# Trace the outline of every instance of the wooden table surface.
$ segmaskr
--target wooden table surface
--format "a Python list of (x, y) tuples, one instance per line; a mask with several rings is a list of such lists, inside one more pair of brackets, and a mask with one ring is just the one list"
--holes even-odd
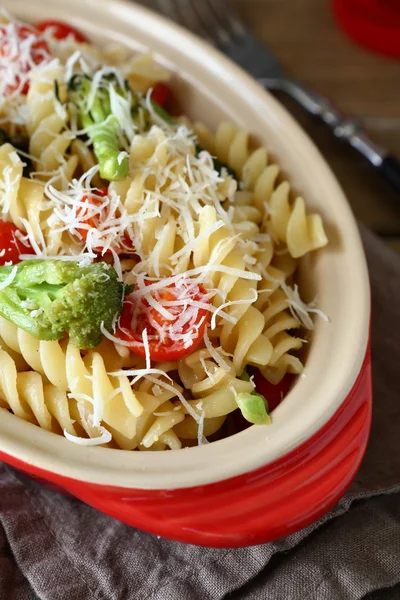
[[(330, 98), (342, 112), (357, 117), (373, 139), (400, 156), (400, 62), (374, 54), (358, 46), (344, 35), (333, 19), (330, 8), (331, 0), (227, 0), (237, 11), (250, 30), (269, 45), (290, 75), (308, 84)], [(280, 99), (308, 133), (320, 149), (338, 178), (353, 208), (356, 217), (385, 239), (386, 243), (400, 253), (400, 193), (395, 193), (368, 162), (354, 150), (335, 138), (327, 127), (311, 116), (284, 95), (279, 95)], [(170, 5), (170, 0), (137, 0), (152, 7), (184, 5), (184, 0), (175, 0)], [(200, 3), (204, 0), (191, 0)]]
[[(267, 43), (291, 75), (302, 81), (307, 82), (334, 101), (342, 111), (359, 117), (372, 138), (389, 148), (400, 156), (400, 62), (376, 55), (356, 45), (343, 34), (334, 21), (331, 13), (329, 0), (230, 0), (233, 5), (253, 32)], [(331, 166), (345, 191), (357, 218), (385, 238), (386, 242), (400, 253), (400, 194), (396, 194), (363, 158), (334, 137), (326, 127), (309, 116), (291, 101), (280, 95), (281, 99), (314, 140)]]

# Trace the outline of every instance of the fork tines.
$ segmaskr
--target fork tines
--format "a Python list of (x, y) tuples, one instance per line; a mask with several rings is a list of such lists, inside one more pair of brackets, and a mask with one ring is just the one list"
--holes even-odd
[(163, 13), (195, 33), (207, 39), (218, 47), (224, 47), (241, 37), (245, 35), (246, 31), (242, 23), (229, 6), (222, 0), (156, 0), (157, 6)]

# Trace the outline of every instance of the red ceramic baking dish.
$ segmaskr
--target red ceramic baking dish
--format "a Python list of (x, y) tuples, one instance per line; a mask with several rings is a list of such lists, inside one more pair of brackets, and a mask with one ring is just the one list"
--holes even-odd
[(26, 0), (7, 0), (2, 4), (16, 16), (31, 22), (52, 18), (63, 20), (80, 29), (95, 43), (116, 41), (138, 51), (153, 50), (157, 59), (174, 71), (173, 85), (184, 112), (214, 127), (224, 118), (229, 118), (252, 132), (260, 143), (265, 144), (295, 189), (305, 197), (309, 206), (322, 214), (329, 239), (329, 245), (302, 262), (300, 269), (301, 288), (310, 299), (317, 296), (318, 306), (329, 316), (330, 322), (318, 318), (305, 357), (305, 369), (281, 404), (274, 410), (271, 426), (253, 426), (228, 438), (203, 446), (167, 452), (134, 452), (96, 447), (82, 447), (21, 420), (4, 410), (0, 413), (0, 459), (66, 491), (92, 506), (130, 525), (167, 538), (200, 545), (230, 547), (262, 543), (285, 536), (309, 524), (331, 508), (345, 492), (356, 474), (366, 447), (371, 421), (371, 367), (369, 349), (370, 294), (366, 263), (357, 227), (345, 197), (329, 168), (307, 136), (279, 104), (240, 69), (200, 40), (165, 20), (134, 4), (108, 0), (42, 0), (39, 4)]

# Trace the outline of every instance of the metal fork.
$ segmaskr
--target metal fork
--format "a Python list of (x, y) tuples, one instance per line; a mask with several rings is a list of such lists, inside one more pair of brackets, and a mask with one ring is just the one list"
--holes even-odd
[(358, 120), (345, 115), (327, 98), (297, 81), (287, 76), (273, 53), (248, 30), (231, 7), (223, 0), (152, 0), (159, 10), (177, 22), (209, 41), (258, 80), (265, 88), (282, 91), (288, 94), (310, 113), (320, 118), (333, 132), (335, 136), (348, 143), (365, 157), (384, 177), (396, 190), (400, 192), (400, 162), (384, 148), (373, 142), (363, 130)]

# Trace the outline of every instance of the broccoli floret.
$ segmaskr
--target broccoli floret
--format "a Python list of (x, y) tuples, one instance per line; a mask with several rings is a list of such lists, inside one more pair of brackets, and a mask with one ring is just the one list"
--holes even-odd
[(113, 181), (124, 179), (127, 175), (129, 168), (128, 158), (120, 156), (123, 147), (121, 143), (122, 134), (121, 127), (116, 116), (112, 114), (111, 109), (110, 89), (113, 88), (114, 92), (130, 102), (131, 98), (130, 92), (126, 89), (122, 89), (114, 75), (104, 75), (98, 83), (94, 99), (88, 112), (88, 102), (92, 89), (92, 80), (85, 75), (75, 74), (68, 82), (69, 102), (77, 106), (80, 125), (86, 132), (93, 144), (93, 151), (98, 160), (100, 168), (100, 175), (104, 180)]
[(108, 264), (101, 262), (82, 267), (75, 261), (49, 260), (27, 260), (13, 266), (0, 266), (0, 315), (41, 340), (58, 340), (68, 334), (73, 345), (83, 349), (96, 347), (103, 339), (101, 328), (102, 323), (106, 330), (111, 331), (115, 320), (122, 311), (124, 294), (132, 290), (118, 280), (117, 272)]

